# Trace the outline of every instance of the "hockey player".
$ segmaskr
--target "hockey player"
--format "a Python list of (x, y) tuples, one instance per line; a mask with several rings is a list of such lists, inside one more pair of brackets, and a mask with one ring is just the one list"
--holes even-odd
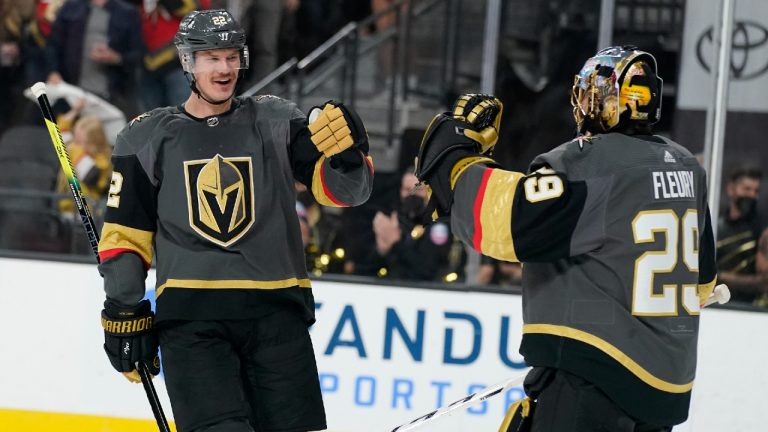
[(427, 130), (420, 149), (416, 175), (430, 186), (438, 212), (451, 215), (454, 233), (481, 253), (503, 260), (523, 262), (523, 338), (520, 350), (531, 369), (524, 386), (529, 398), (511, 408), (500, 430), (593, 432), (598, 431), (667, 431), (687, 418), (695, 370), (700, 306), (713, 290), (716, 277), (713, 242), (704, 171), (689, 151), (666, 138), (652, 134), (651, 127), (659, 119), (662, 84), (654, 57), (631, 46), (605, 48), (587, 61), (574, 82), (572, 100), (579, 137), (535, 158), (528, 174), (503, 170), (486, 154), (496, 144), (501, 105), (497, 98), (471, 94), (458, 99), (452, 113), (438, 115)]
[[(314, 322), (314, 302), (306, 272), (299, 226), (295, 208), (294, 178), (308, 186), (322, 205), (353, 206), (365, 202), (371, 191), (373, 176), (366, 133), (359, 117), (343, 105), (331, 102), (311, 112), (311, 124), (294, 103), (275, 97), (233, 97), (240, 71), (249, 67), (244, 33), (224, 9), (190, 13), (182, 20), (175, 43), (193, 92), (183, 105), (153, 110), (134, 119), (118, 136), (113, 159), (114, 170), (99, 250), (106, 294), (102, 319), (105, 332), (105, 350), (113, 366), (133, 381), (138, 380), (134, 362), (145, 361), (156, 375), (159, 371), (157, 339), (162, 350), (165, 380), (179, 432), (305, 431), (326, 429), (326, 420), (308, 326)], [(155, 253), (157, 268), (156, 317), (144, 297), (145, 276)]]

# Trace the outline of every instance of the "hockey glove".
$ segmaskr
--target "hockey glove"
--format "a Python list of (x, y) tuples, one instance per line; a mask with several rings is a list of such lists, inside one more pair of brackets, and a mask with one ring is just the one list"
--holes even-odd
[(465, 134), (467, 123), (456, 119), (447, 113), (437, 115), (429, 126), (422, 140), (416, 161), (415, 174), (420, 182), (428, 184), (431, 190), (430, 201), (430, 207), (435, 208), (438, 216), (446, 216), (450, 214), (450, 210), (453, 200), (453, 191), (456, 181), (461, 173), (469, 166), (475, 163), (482, 162), (492, 164), (496, 163), (491, 159), (479, 156), (478, 152), (480, 148), (477, 142)]
[(452, 110), (452, 114), (455, 119), (465, 121), (470, 127), (464, 130), (464, 134), (475, 141), (480, 145), (480, 153), (485, 154), (491, 153), (498, 140), (498, 136), (503, 109), (503, 104), (499, 99), (490, 95), (478, 94), (466, 94), (459, 97), (454, 104)]
[(153, 328), (154, 314), (151, 310), (149, 300), (143, 300), (134, 307), (130, 308), (122, 307), (115, 302), (107, 299), (101, 314), (101, 319), (105, 335), (104, 349), (112, 365), (118, 372), (122, 372), (128, 379), (134, 382), (140, 382), (136, 369), (136, 362), (145, 363), (152, 375), (157, 375), (160, 371), (157, 336)]
[(369, 149), (367, 133), (359, 116), (352, 110), (340, 103), (330, 100), (321, 107), (317, 106), (312, 108), (309, 112), (309, 128), (311, 135), (311, 140), (320, 152), (329, 158), (351, 148), (358, 148), (366, 155)]

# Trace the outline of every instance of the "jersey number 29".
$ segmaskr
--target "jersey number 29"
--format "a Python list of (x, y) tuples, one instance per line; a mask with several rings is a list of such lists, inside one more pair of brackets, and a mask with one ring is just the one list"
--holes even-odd
[[(666, 238), (663, 250), (647, 251), (635, 260), (635, 264), (633, 285), (632, 314), (638, 316), (678, 316), (678, 284), (663, 284), (660, 290), (654, 290), (654, 279), (656, 274), (673, 272), (679, 262), (678, 251), (682, 250), (682, 260), (689, 272), (698, 274), (699, 269), (698, 232), (698, 212), (693, 209), (687, 210), (681, 220), (672, 209), (640, 211), (632, 221), (632, 228), (635, 244), (655, 242), (655, 233), (663, 233)], [(696, 284), (682, 284), (682, 305), (689, 314), (698, 314), (700, 310)], [(679, 247), (682, 240), (682, 248)]]

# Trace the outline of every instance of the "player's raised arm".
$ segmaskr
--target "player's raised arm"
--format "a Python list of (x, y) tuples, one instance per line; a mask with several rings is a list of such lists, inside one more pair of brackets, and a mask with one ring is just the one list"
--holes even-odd
[(329, 101), (321, 106), (312, 108), (308, 120), (301, 116), (297, 116), (291, 122), (291, 158), (295, 177), (311, 189), (314, 196), (321, 205), (340, 207), (356, 206), (366, 202), (372, 190), (374, 169), (372, 160), (368, 153), (369, 147), (367, 133), (359, 116), (353, 110), (338, 102)]
[(587, 206), (600, 207), (600, 201), (587, 199), (587, 183), (570, 181), (565, 174), (552, 169), (548, 161), (542, 160), (538, 169), (528, 175), (502, 169), (488, 156), (495, 145), (502, 108), (498, 99), (483, 95), (466, 95), (459, 98), (452, 112), (437, 116), (426, 133), (420, 149), (416, 175), (430, 186), (438, 213), (451, 213), (454, 232), (466, 243), (483, 254), (506, 261), (538, 261), (555, 259), (585, 252), (599, 245), (602, 239), (574, 235), (574, 231)]

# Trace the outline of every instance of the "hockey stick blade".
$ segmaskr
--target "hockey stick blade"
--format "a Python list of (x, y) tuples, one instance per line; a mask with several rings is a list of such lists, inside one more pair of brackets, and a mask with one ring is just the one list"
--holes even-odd
[(464, 408), (468, 408), (498, 395), (511, 388), (519, 386), (523, 383), (524, 379), (528, 372), (507, 380), (485, 388), (479, 392), (474, 393), (445, 406), (419, 417), (409, 422), (396, 427), (390, 432), (404, 432), (413, 430), (433, 421), (440, 417)]
[[(97, 263), (100, 261), (98, 251), (99, 236), (91, 213), (83, 195), (79, 180), (73, 167), (60, 131), (56, 123), (50, 103), (47, 97), (45, 83), (37, 82), (30, 89), (36, 98), (62, 169), (68, 183), (85, 231), (88, 237), (91, 248), (95, 256)], [(146, 365), (142, 363), (137, 365), (147, 397), (160, 432), (171, 432)]]

